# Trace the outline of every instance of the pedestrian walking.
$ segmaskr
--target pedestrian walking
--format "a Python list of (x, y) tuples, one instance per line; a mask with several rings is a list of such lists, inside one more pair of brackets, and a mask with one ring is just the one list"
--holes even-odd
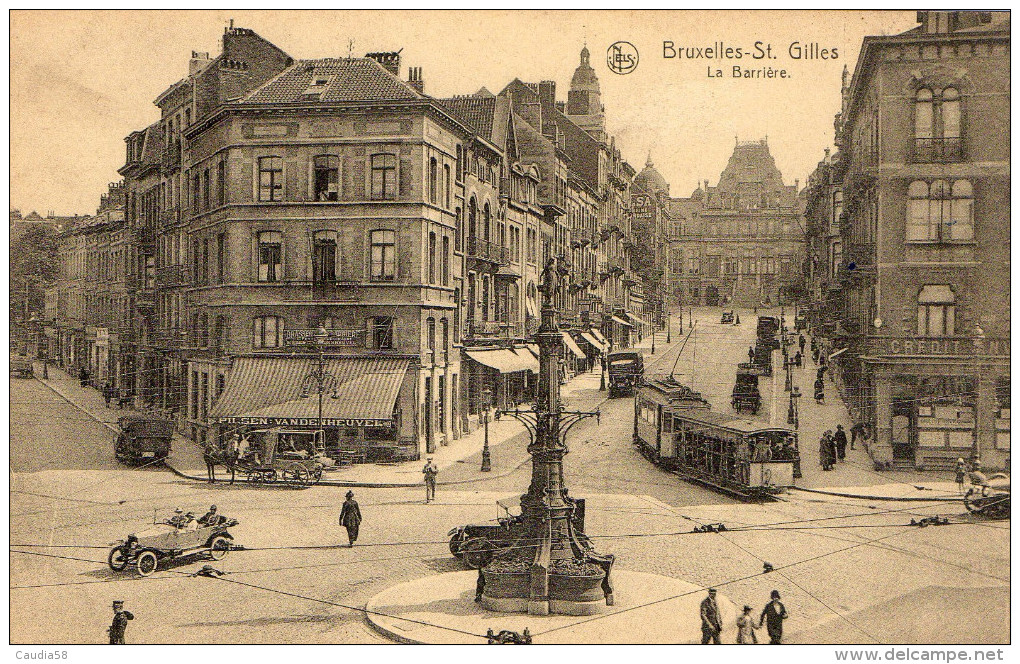
[(207, 478), (209, 483), (215, 483), (215, 467), (219, 460), (218, 455), (217, 447), (213, 439), (206, 442), (203, 451), (203, 458), (207, 471)]
[(427, 462), (423, 468), (423, 472), (426, 489), (426, 504), (435, 499), (436, 480), (439, 470), (433, 461), (433, 457), (428, 457)]
[(80, 386), (84, 388), (88, 385), (89, 379), (89, 373), (83, 365), (79, 370), (79, 378)]
[(832, 460), (830, 456), (830, 443), (829, 438), (830, 432), (826, 431), (820, 438), (819, 447), (819, 461), (823, 471), (830, 471), (832, 468)]
[(721, 644), (720, 637), (722, 626), (719, 608), (716, 599), (716, 588), (710, 588), (707, 595), (700, 604), (701, 627), (703, 636), (702, 639), (702, 644)]
[(110, 408), (111, 404), (114, 394), (114, 388), (108, 380), (104, 385), (102, 389), (102, 394), (105, 401), (106, 408)]
[(755, 632), (761, 626), (753, 618), (751, 614), (753, 609), (748, 605), (744, 605), (742, 614), (737, 620), (738, 633), (737, 634), (737, 644), (757, 644), (758, 642)]
[(133, 620), (134, 617), (132, 613), (123, 609), (124, 601), (118, 600), (113, 602), (113, 609), (114, 615), (112, 623), (108, 629), (109, 639), (109, 644), (114, 645), (121, 645), (125, 644), (125, 633), (128, 621)]
[(753, 347), (749, 347), (748, 351), (748, 355), (749, 363), (753, 364), (755, 355)]
[(850, 450), (854, 450), (857, 439), (865, 440), (865, 425), (861, 422), (856, 422), (851, 428)]
[(339, 517), (339, 524), (346, 529), (349, 541), (348, 548), (352, 548), (358, 537), (360, 524), (362, 520), (362, 515), (358, 504), (354, 497), (354, 492), (349, 490), (346, 494)]
[(735, 320), (734, 325), (740, 325), (740, 319), (739, 314), (735, 314)]
[(841, 462), (845, 462), (847, 442), (847, 437), (842, 425), (838, 423), (834, 437), (833, 436), (836, 449), (837, 459)]
[(838, 459), (837, 444), (832, 430), (827, 430), (826, 435), (828, 447), (828, 455), (830, 470), (834, 468)]
[(771, 600), (764, 608), (760, 618), (760, 623), (766, 626), (770, 639), (770, 644), (780, 644), (783, 632), (783, 621), (789, 617), (785, 607), (780, 600), (780, 594), (778, 590), (771, 591)]
[(802, 353), (799, 349), (793, 356), (793, 365), (797, 367), (802, 367)]
[(798, 342), (800, 353), (803, 354), (806, 344), (806, 339), (804, 335), (800, 333), (799, 337)]
[(824, 383), (822, 378), (818, 377), (814, 383), (814, 398), (817, 404), (822, 404), (824, 401)]
[(966, 480), (966, 473), (967, 475), (966, 465), (963, 458), (958, 458), (956, 466), (956, 475), (955, 479), (960, 493), (964, 493), (964, 488)]
[(818, 348), (813, 346), (812, 349), (812, 355), (813, 361), (817, 366), (819, 359), (819, 352)]

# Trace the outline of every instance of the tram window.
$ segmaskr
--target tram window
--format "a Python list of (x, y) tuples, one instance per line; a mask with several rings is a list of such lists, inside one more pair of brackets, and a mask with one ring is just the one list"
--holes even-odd
[(673, 418), (668, 415), (666, 415), (663, 422), (663, 432), (673, 432)]

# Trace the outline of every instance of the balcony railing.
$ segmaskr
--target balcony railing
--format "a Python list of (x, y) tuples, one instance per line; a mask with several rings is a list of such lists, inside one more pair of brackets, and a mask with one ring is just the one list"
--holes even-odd
[(159, 287), (181, 287), (188, 286), (190, 282), (189, 274), (183, 265), (167, 265), (157, 269), (156, 274), (156, 282)]
[(962, 140), (958, 137), (952, 138), (914, 138), (914, 163), (945, 163), (958, 162), (962, 160)]
[(467, 253), (471, 257), (501, 265), (509, 264), (509, 252), (508, 248), (499, 246), (498, 244), (483, 239), (476, 236), (467, 237)]

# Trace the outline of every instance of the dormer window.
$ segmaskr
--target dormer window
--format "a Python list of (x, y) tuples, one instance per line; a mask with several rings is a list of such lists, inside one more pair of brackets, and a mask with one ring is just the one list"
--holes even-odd
[(307, 96), (312, 96), (319, 97), (326, 89), (332, 80), (332, 78), (320, 75), (316, 76), (313, 75), (308, 87), (303, 94)]

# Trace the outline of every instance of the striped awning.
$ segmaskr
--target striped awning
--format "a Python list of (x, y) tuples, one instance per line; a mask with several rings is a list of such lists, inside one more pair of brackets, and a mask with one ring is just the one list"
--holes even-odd
[(539, 363), (537, 357), (526, 347), (514, 349), (514, 353), (519, 357), (519, 366), (523, 367), (523, 370), (526, 370), (536, 374), (539, 372)]
[(594, 327), (590, 329), (590, 333), (604, 346), (608, 347), (609, 343), (605, 336), (598, 329)]
[[(307, 358), (242, 358), (235, 359), (223, 393), (210, 411), (210, 418), (223, 422), (243, 418), (274, 420), (286, 418), (302, 419), (318, 417), (318, 394), (302, 393), (302, 387), (316, 387), (311, 377), (318, 368), (318, 360)], [(325, 360), (324, 371), (335, 379), (328, 382), (322, 406), (322, 418), (332, 420), (388, 421), (392, 419), (394, 406), (410, 362), (404, 358), (346, 358)]]
[(564, 342), (567, 347), (576, 357), (584, 359), (586, 355), (569, 333), (565, 332), (561, 332)]
[(525, 364), (523, 358), (513, 351), (508, 349), (498, 348), (491, 349), (476, 349), (466, 350), (465, 352), (469, 358), (479, 363), (494, 369), (502, 373), (512, 373), (518, 371), (525, 371), (530, 369), (529, 365)]
[(586, 332), (581, 332), (580, 335), (583, 339), (595, 348), (598, 352), (603, 353), (606, 351), (606, 346), (601, 343), (592, 333)]

